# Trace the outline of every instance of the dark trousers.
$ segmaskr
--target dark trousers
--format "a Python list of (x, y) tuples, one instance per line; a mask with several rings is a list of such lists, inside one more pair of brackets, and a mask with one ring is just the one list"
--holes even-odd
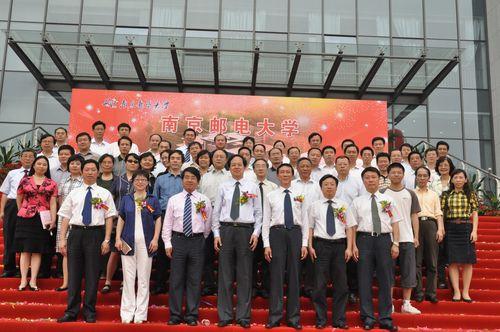
[(3, 258), (4, 272), (12, 273), (16, 273), (16, 249), (14, 246), (15, 230), (16, 226), (18, 209), (17, 208), (16, 200), (12, 199), (8, 199), (5, 206), (4, 211), (3, 237), (4, 241), (4, 254)]
[(438, 279), (440, 283), (446, 283), (446, 269), (447, 261), (444, 243), (444, 241), (442, 241), (442, 242), (438, 244), (438, 252), (437, 265), (437, 269)]
[(350, 260), (347, 264), (346, 268), (348, 287), (350, 293), (357, 294), (358, 292), (358, 262), (354, 261), (355, 260)]
[(249, 242), (253, 232), (253, 227), (246, 227), (226, 225), (221, 225), (220, 230), (220, 234), (222, 245), (219, 255), (218, 274), (218, 300), (217, 305), (219, 321), (233, 320), (233, 285), (236, 268), (237, 303), (236, 308), (236, 320), (241, 321), (250, 322), (252, 286), (252, 272), (253, 252), (250, 248)]
[(314, 238), (313, 243), (317, 257), (314, 263), (314, 289), (312, 295), (312, 299), (316, 313), (316, 324), (325, 324), (327, 321), (327, 307), (326, 292), (328, 281), (333, 280), (333, 325), (344, 325), (346, 322), (346, 308), (348, 293), (345, 256), (346, 244), (346, 239), (332, 241), (319, 239)]
[[(165, 245), (162, 239), (161, 230), (158, 245), (158, 249), (155, 258), (154, 262), (155, 276), (155, 288), (165, 288), (167, 279), (168, 281), (168, 270), (170, 266), (170, 261), (166, 255)], [(163, 224), (165, 213), (163, 210), (161, 219), (162, 223), (162, 230), (163, 228)]]
[(56, 237), (57, 229), (53, 229), (55, 230), (52, 230), (52, 235), (50, 235), (51, 253), (42, 254), (40, 267), (39, 274), (45, 275), (49, 277), (50, 277), (51, 273), (52, 264), (53, 258), (55, 255)]
[(204, 243), (205, 241), (203, 236), (188, 237), (178, 234), (172, 234), (172, 251), (169, 296), (170, 319), (177, 320), (182, 320), (182, 309), (184, 290), (186, 293), (186, 307), (184, 320), (198, 320), (201, 291), (201, 285), (204, 257)]
[(261, 289), (269, 291), (269, 283), (270, 279), (269, 270), (269, 263), (265, 260), (262, 236), (260, 236), (259, 241), (256, 248), (254, 252), (253, 267), (253, 289)]
[(305, 292), (311, 294), (314, 288), (314, 265), (311, 259), (306, 259), (302, 261), (301, 262), (301, 276), (304, 289)]
[(302, 233), (300, 227), (294, 227), (291, 229), (286, 229), (282, 227), (271, 227), (270, 232), (270, 245), (272, 252), (272, 258), (270, 264), (270, 287), (269, 310), (269, 323), (273, 324), (281, 321), (283, 314), (283, 297), (284, 293), (283, 288), (285, 281), (285, 270), (287, 278), (286, 282), (287, 286), (287, 321), (296, 324), (300, 322), (300, 263), (302, 239)]
[(80, 311), (81, 297), (81, 285), (83, 277), (85, 276), (85, 290), (83, 310), (84, 317), (95, 317), (95, 308), (97, 296), (101, 256), (101, 245), (104, 239), (104, 228), (98, 227), (96, 228), (81, 229), (75, 228), (71, 229), (67, 242), (68, 258), (68, 269), (69, 273), (68, 294), (66, 314), (72, 317), (76, 317)]
[(436, 239), (437, 225), (435, 220), (421, 220), (419, 223), (419, 245), (416, 250), (417, 285), (415, 289), (416, 296), (423, 294), (422, 272), (422, 261), (425, 261), (426, 271), (426, 277), (427, 281), (425, 295), (436, 296), (437, 272), (437, 264), (439, 245)]
[(203, 284), (205, 288), (215, 289), (217, 285), (215, 275), (215, 258), (214, 239), (213, 232), (210, 233), (205, 242), (204, 255), (205, 255), (203, 271)]
[(361, 320), (365, 323), (373, 323), (375, 319), (372, 298), (372, 284), (374, 271), (376, 273), (379, 290), (378, 298), (379, 302), (379, 322), (383, 324), (392, 324), (392, 305), (391, 288), (393, 284), (393, 261), (391, 257), (391, 251), (392, 241), (389, 233), (383, 234), (377, 237), (362, 233), (358, 233), (356, 240), (357, 246), (359, 250), (358, 273), (360, 304), (360, 312)]

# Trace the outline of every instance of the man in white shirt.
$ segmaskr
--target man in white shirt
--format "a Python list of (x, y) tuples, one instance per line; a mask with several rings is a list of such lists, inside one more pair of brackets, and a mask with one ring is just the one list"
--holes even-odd
[(147, 152), (151, 152), (155, 158), (156, 162), (159, 163), (161, 162), (160, 157), (160, 151), (161, 153), (160, 147), (160, 143), (161, 143), (163, 139), (161, 135), (154, 133), (150, 135), (149, 140), (149, 150), (147, 150)]
[(253, 148), (253, 155), (255, 159), (262, 159), (267, 160), (266, 150), (266, 146), (262, 144), (255, 144)]
[[(254, 251), (253, 274), (253, 295), (265, 298), (269, 298), (269, 282), (270, 278), (269, 273), (269, 264), (264, 257), (264, 253), (262, 236), (261, 234), (256, 250)], [(278, 188), (276, 184), (266, 179), (267, 178), (268, 165), (266, 159), (255, 159), (253, 166), (253, 171), (255, 175), (254, 182), (259, 186), (259, 197), (261, 201), (261, 206), (264, 207), (264, 199), (269, 193)], [(260, 270), (260, 280), (259, 277), (258, 270)]]
[(85, 132), (81, 132), (76, 136), (76, 140), (78, 149), (78, 153), (76, 153), (86, 160), (92, 159), (93, 160), (98, 161), (99, 157), (99, 155), (95, 153), (90, 150), (91, 144), (91, 137), (89, 133)]
[(403, 159), (401, 150), (395, 149), (390, 152), (390, 163), (401, 163), (405, 169), (405, 173), (407, 173), (411, 171), (411, 167), (407, 161), (406, 163)]
[(353, 224), (347, 225), (346, 220), (347, 203), (335, 198), (338, 180), (334, 176), (327, 174), (319, 181), (323, 196), (318, 200), (312, 203), (309, 209), (309, 254), (314, 263), (314, 286), (312, 298), (316, 313), (316, 328), (321, 329), (326, 328), (327, 318), (327, 306), (326, 293), (328, 281), (333, 280), (333, 328), (347, 329), (346, 318), (346, 307), (348, 296), (348, 289), (346, 269), (346, 261), (349, 261), (352, 255), (352, 242), (354, 238)]
[(400, 283), (403, 290), (403, 304), (401, 308), (401, 313), (418, 314), (422, 313), (419, 310), (412, 306), (410, 301), (412, 290), (417, 285), (416, 274), (416, 254), (415, 250), (419, 245), (419, 223), (418, 214), (421, 210), (417, 197), (413, 190), (405, 188), (402, 182), (404, 175), (404, 167), (399, 163), (393, 163), (388, 168), (388, 172), (391, 185), (386, 189), (380, 191), (392, 197), (396, 203), (395, 207), (402, 219), (399, 225), (400, 236), (399, 241), (399, 260), (401, 279)]
[(398, 223), (402, 220), (395, 208), (396, 202), (389, 196), (378, 192), (379, 182), (379, 171), (375, 168), (369, 167), (362, 171), (363, 183), (368, 193), (354, 199), (347, 213), (347, 224), (356, 223), (356, 239), (353, 243), (353, 256), (358, 262), (358, 270), (360, 305), (360, 317), (365, 330), (374, 329), (375, 319), (373, 307), (372, 284), (373, 275), (376, 270), (379, 290), (378, 295), (379, 319), (379, 328), (397, 332), (397, 327), (392, 322), (392, 303), (391, 288), (393, 284), (393, 261), (399, 254), (399, 230)]
[(318, 148), (310, 148), (308, 152), (308, 156), (307, 156), (311, 162), (311, 177), (314, 181), (319, 182), (319, 181), (325, 173), (324, 174), (323, 170), (320, 166), (320, 165), (322, 158), (322, 151)]
[(63, 145), (67, 145), (68, 144), (67, 140), (68, 138), (68, 134), (66, 128), (62, 127), (59, 127), (54, 130), (54, 135), (56, 143), (53, 149), (56, 154), (58, 152), (58, 148)]
[[(358, 158), (359, 154), (359, 149), (356, 145), (352, 144), (346, 147), (344, 151), (344, 155), (348, 158), (349, 161), (350, 173), (360, 179), (360, 175), (362, 170), (363, 170), (362, 165), (363, 164), (362, 160)], [(358, 159), (360, 162), (361, 163), (358, 163)]]
[(220, 185), (214, 206), (212, 222), (212, 230), (214, 234), (214, 249), (219, 252), (217, 305), (219, 320), (218, 327), (228, 326), (232, 322), (233, 312), (233, 282), (237, 284), (236, 322), (243, 328), (250, 328), (250, 322), (252, 283), (252, 274), (253, 252), (257, 246), (262, 224), (262, 210), (259, 189), (255, 183), (244, 179), (243, 174), (247, 162), (242, 156), (234, 155), (229, 159), (229, 167), (232, 178)]
[(270, 283), (269, 316), (266, 328), (278, 327), (283, 316), (283, 286), (285, 282), (285, 271), (287, 271), (287, 309), (286, 314), (287, 326), (297, 329), (301, 329), (300, 318), (300, 261), (307, 257), (308, 231), (307, 211), (304, 203), (305, 197), (291, 188), (291, 182), (293, 178), (293, 167), (289, 164), (281, 164), (276, 171), (280, 182), (280, 187), (267, 195), (264, 201), (264, 208), (262, 233), (264, 245), (264, 254), (266, 259), (270, 264)]
[(411, 144), (407, 143), (403, 143), (400, 147), (401, 154), (402, 156), (402, 160), (401, 162), (406, 169), (405, 163), (409, 165), (409, 154), (413, 151), (413, 147)]
[[(131, 130), (131, 126), (129, 124), (125, 123), (120, 123), (118, 126), (117, 131), (118, 129), (119, 138), (124, 137), (130, 137)], [(112, 155), (116, 158), (116, 157), (120, 155), (120, 151), (118, 141), (117, 141), (110, 144), (109, 145), (108, 153)], [(134, 153), (139, 155), (139, 151), (138, 146), (134, 143), (132, 143), (130, 153)]]
[(377, 136), (379, 137), (374, 137), (371, 142), (372, 144), (373, 153), (373, 157), (372, 161), (371, 166), (376, 167), (376, 156), (380, 153), (385, 152), (384, 149), (386, 144), (386, 140), (382, 137)]
[(247, 166), (245, 169), (244, 174), (244, 178), (252, 182), (256, 182), (256, 178), (255, 174), (253, 170), (253, 166), (251, 163), (252, 157), (250, 148), (246, 147), (243, 146), (238, 149), (238, 155), (242, 156), (246, 161), (247, 162)]
[(335, 176), (336, 178), (338, 174), (335, 168), (335, 161), (336, 149), (332, 146), (328, 145), (324, 147), (323, 148), (322, 153), (325, 164), (322, 168), (324, 175), (329, 174)]
[(45, 134), (41, 136), (39, 140), (39, 144), (42, 150), (41, 151), (37, 156), (41, 156), (42, 155), (46, 157), (48, 159), (49, 163), (49, 169), (54, 168), (59, 166), (58, 153), (56, 152), (54, 153), (55, 140), (54, 136), (53, 136), (49, 134)]
[(94, 136), (91, 141), (91, 145), (90, 150), (100, 156), (109, 152), (109, 143), (104, 140), (104, 135), (106, 128), (106, 124), (101, 121), (97, 121), (92, 124), (92, 129)]
[(272, 182), (278, 185), (279, 184), (279, 180), (277, 176), (277, 169), (283, 162), (283, 155), (281, 150), (277, 148), (273, 148), (268, 152), (269, 156), (269, 161), (271, 165), (268, 171), (267, 178)]
[(16, 276), (16, 251), (14, 245), (15, 232), (16, 226), (18, 209), (16, 201), (17, 195), (17, 190), (22, 179), (28, 175), (35, 158), (35, 151), (31, 149), (26, 149), (21, 152), (20, 156), (21, 168), (15, 169), (8, 172), (7, 175), (1, 185), (0, 192), (2, 193), (0, 201), (0, 220), (3, 220), (3, 239), (4, 243), (3, 266), (3, 272), (0, 277), (4, 278)]
[[(361, 168), (364, 169), (368, 167), (372, 167), (376, 167), (376, 160), (374, 158), (374, 152), (372, 148), (367, 146), (363, 148), (362, 148), (360, 153), (363, 164), (362, 164)], [(375, 166), (372, 165), (373, 162), (375, 165)]]
[(196, 162), (196, 160), (198, 153), (202, 150), (202, 146), (200, 142), (195, 141), (190, 143), (188, 147), (189, 161), (185, 160), (184, 164), (182, 166), (181, 170), (183, 170), (187, 168), (188, 167), (192, 167), (199, 168), (199, 167)]
[(422, 166), (422, 158), (418, 151), (412, 151), (409, 155), (409, 162), (411, 169), (409, 172), (405, 172), (405, 174), (403, 182), (406, 188), (411, 189), (413, 189), (412, 190), (416, 188), (416, 179), (415, 172), (418, 167)]
[(184, 155), (185, 162), (190, 162), (191, 160), (191, 155), (189, 154), (189, 150), (188, 148), (191, 143), (195, 141), (197, 134), (195, 130), (191, 128), (186, 128), (183, 133), (183, 138), (184, 144), (176, 149), (180, 150)]
[(73, 147), (69, 145), (64, 145), (59, 148), (58, 153), (59, 163), (59, 167), (53, 167), (50, 169), (51, 179), (55, 181), (58, 185), (67, 179), (70, 175), (68, 167), (68, 160), (71, 156), (75, 154), (75, 151)]
[(449, 144), (447, 142), (443, 141), (438, 141), (436, 144), (436, 148), (438, 156), (438, 158), (444, 157), (448, 157), (449, 148)]
[[(112, 195), (107, 189), (98, 186), (96, 182), (99, 171), (99, 163), (94, 160), (87, 160), (82, 163), (83, 185), (71, 191), (64, 201), (58, 213), (62, 220), (61, 233), (59, 245), (63, 255), (68, 255), (68, 264), (69, 276), (67, 306), (64, 316), (58, 319), (59, 323), (76, 321), (81, 305), (81, 282), (85, 274), (85, 293), (83, 311), (83, 317), (86, 323), (95, 323), (96, 319), (95, 305), (97, 298), (97, 292), (101, 262), (101, 255), (107, 254), (110, 250), (110, 241), (113, 224), (113, 219), (117, 214)], [(68, 229), (72, 230), (66, 239)]]

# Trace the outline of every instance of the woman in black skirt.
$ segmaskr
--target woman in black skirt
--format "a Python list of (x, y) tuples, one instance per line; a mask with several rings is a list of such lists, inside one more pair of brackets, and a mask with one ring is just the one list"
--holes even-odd
[[(477, 240), (478, 216), (478, 201), (476, 193), (470, 189), (466, 172), (460, 169), (455, 169), (451, 174), (451, 181), (449, 191), (442, 192), (441, 203), (445, 220), (445, 251), (449, 268), (449, 276), (454, 292), (452, 301), (457, 302), (461, 300), (468, 303), (472, 302), (469, 293), (469, 289), (472, 277), (472, 265), (476, 263), (476, 256), (475, 243)], [(461, 293), (459, 286), (459, 269), (462, 268), (463, 289)]]
[[(31, 279), (29, 283), (29, 288), (34, 291), (38, 291), (37, 282), (37, 277), (40, 266), (42, 253), (50, 253), (53, 249), (51, 247), (50, 234), (56, 225), (57, 199), (58, 191), (56, 182), (50, 179), (49, 161), (45, 156), (41, 155), (34, 159), (33, 165), (27, 177), (23, 178), (19, 185), (17, 193), (18, 218), (16, 223), (15, 240), (16, 251), (21, 253), (20, 258), (21, 281), (19, 287), (20, 292), (28, 286), (27, 276), (29, 267), (31, 266)], [(46, 226), (42, 226), (42, 220), (46, 221)]]

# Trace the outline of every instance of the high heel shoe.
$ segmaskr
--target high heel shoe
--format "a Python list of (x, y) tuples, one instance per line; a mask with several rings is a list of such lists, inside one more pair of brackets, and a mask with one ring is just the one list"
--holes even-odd
[(55, 291), (60, 292), (65, 291), (69, 288), (67, 286), (65, 287), (59, 287), (55, 289)]
[(36, 286), (29, 285), (29, 289), (32, 291), (39, 291), (39, 288), (35, 285)]
[(18, 291), (24, 291), (26, 289), (27, 285), (21, 286), (21, 284), (18, 288)]

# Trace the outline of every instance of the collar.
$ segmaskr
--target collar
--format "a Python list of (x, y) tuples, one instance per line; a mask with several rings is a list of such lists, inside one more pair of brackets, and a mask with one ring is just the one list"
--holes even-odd
[(96, 138), (92, 138), (91, 141), (91, 143), (102, 145), (104, 145), (109, 144), (104, 140), (100, 143), (99, 143), (94, 139)]
[(291, 191), (292, 193), (291, 186), (287, 188), (285, 188), (280, 185), (279, 188), (278, 188), (281, 193), (284, 193), (285, 190), (289, 190), (291, 194)]
[(373, 194), (368, 192), (368, 194), (367, 194), (370, 199), (371, 199), (371, 196), (374, 195), (376, 195), (374, 196), (378, 199), (382, 198), (380, 196), (383, 194), (379, 191), (377, 191)]
[(450, 195), (457, 194), (457, 195), (460, 194), (465, 194), (464, 190), (463, 189), (457, 192), (456, 190), (451, 190)]
[[(197, 199), (198, 199), (198, 194), (197, 190), (194, 190), (191, 194), (191, 196)], [(188, 193), (184, 188), (182, 192), (184, 198), (186, 198), (188, 194)]]
[(241, 187), (242, 183), (243, 185), (244, 178), (242, 178), (238, 180), (234, 179), (234, 177), (231, 177), (230, 181), (233, 186), (234, 186), (236, 182), (239, 182)]
[[(91, 188), (94, 192), (98, 187), (97, 183), (93, 183), (95, 184), (90, 185)], [(86, 191), (88, 190), (86, 189), (90, 186), (88, 185), (83, 182), (83, 186), (80, 188), (82, 188)]]
[(180, 177), (181, 175), (181, 173), (180, 173), (177, 175), (171, 174), (173, 173), (168, 172), (167, 174), (171, 177)]
[(322, 197), (323, 204), (324, 203), (328, 203), (328, 200), (330, 200), (334, 203), (332, 204), (335, 205), (337, 204), (337, 201), (335, 197), (331, 199), (326, 198), (323, 194)]
[(427, 188), (426, 186), (425, 189), (423, 189), (417, 186), (414, 190), (416, 191), (423, 192), (428, 192), (429, 190), (428, 186)]
[(215, 174), (225, 174), (226, 172), (226, 170), (224, 168), (220, 170), (218, 170), (214, 168), (213, 169), (211, 172)]
[(295, 180), (296, 182), (301, 183), (307, 184), (308, 183), (314, 183), (314, 182), (311, 178), (310, 176), (309, 179), (305, 181), (303, 180), (299, 177), (299, 178)]

